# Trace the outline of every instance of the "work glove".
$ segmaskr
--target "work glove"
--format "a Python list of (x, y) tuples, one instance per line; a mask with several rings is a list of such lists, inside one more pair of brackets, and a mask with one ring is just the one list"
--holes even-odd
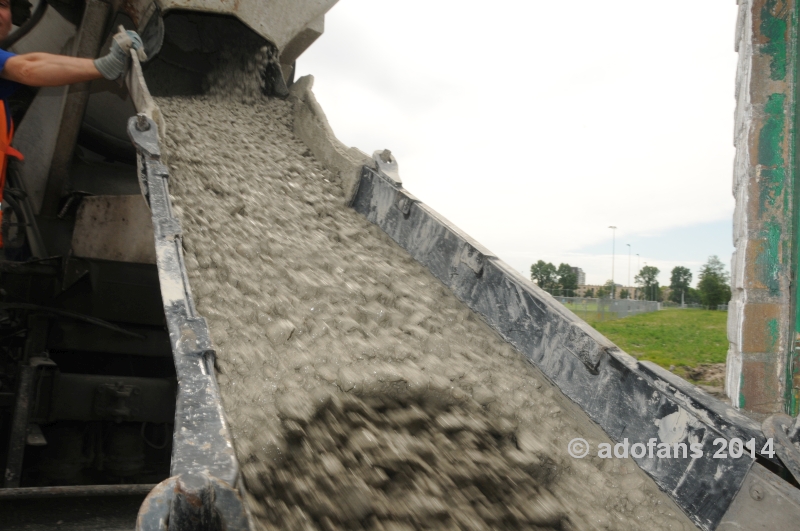
[(127, 30), (127, 32), (121, 25), (118, 33), (114, 35), (109, 53), (102, 57), (95, 60), (94, 65), (103, 77), (109, 80), (115, 80), (124, 74), (127, 69), (131, 49), (136, 50), (139, 59), (142, 61), (146, 60), (143, 43), (139, 35), (135, 31)]

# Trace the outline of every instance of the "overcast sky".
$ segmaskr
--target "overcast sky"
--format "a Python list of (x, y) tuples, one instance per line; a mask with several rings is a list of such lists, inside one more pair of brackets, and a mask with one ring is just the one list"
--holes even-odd
[(570, 2), (499, 0), (492, 2), (437, 0), (341, 0), (326, 16), (324, 35), (298, 60), (298, 75), (314, 74), (314, 91), (339, 139), (368, 153), (388, 147), (398, 159), (403, 186), (526, 275), (534, 261), (566, 262), (584, 269), (588, 283), (602, 283), (612, 277), (612, 225), (616, 226), (615, 281), (628, 285), (628, 247), (631, 243), (631, 279), (644, 263), (661, 268), (661, 284), (669, 284), (669, 270), (680, 264), (695, 271), (714, 253), (729, 265), (731, 252), (734, 83), (737, 57), (733, 48), (737, 5), (735, 0), (676, 0), (667, 3), (636, 0), (574, 0)]

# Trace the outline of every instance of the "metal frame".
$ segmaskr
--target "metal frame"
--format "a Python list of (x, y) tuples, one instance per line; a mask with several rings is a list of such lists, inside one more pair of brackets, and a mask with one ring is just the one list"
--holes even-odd
[[(711, 456), (720, 448), (712, 443), (716, 438), (756, 440), (756, 451), (762, 449), (765, 439), (759, 424), (653, 363), (640, 362), (628, 355), (482, 246), (405, 190), (396, 179), (365, 166), (362, 171), (358, 190), (352, 202), (352, 207), (378, 226), (443, 283), (552, 381), (615, 441), (647, 442), (652, 438), (659, 439), (659, 423), (668, 417), (684, 434), (674, 442), (696, 441), (702, 445), (703, 458), (634, 458), (637, 463), (676, 503), (697, 526), (705, 530), (715, 530), (736, 498), (755, 461), (747, 454), (740, 458), (715, 459)], [(771, 459), (773, 467), (782, 467), (779, 460)], [(770, 461), (766, 456), (758, 456), (765, 462)]]
[(154, 230), (158, 270), (165, 316), (172, 346), (178, 381), (178, 387), (170, 478), (153, 490), (142, 505), (137, 523), (137, 530), (164, 529), (165, 515), (170, 515), (169, 530), (213, 529), (219, 517), (229, 531), (248, 529), (247, 513), (234, 488), (239, 487), (239, 469), (229, 428), (224, 415), (214, 367), (214, 356), (206, 320), (197, 314), (187, 276), (182, 249), (180, 223), (173, 213), (169, 196), (167, 167), (161, 163), (157, 123), (143, 114), (139, 114), (128, 122), (128, 133), (137, 150), (137, 165), (145, 197), (150, 205)]

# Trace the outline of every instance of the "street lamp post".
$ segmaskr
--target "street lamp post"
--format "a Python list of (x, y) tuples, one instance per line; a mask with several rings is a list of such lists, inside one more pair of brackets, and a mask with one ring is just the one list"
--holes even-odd
[[(630, 276), (631, 270), (631, 246), (630, 244), (626, 244), (629, 248), (629, 257), (628, 278), (628, 288), (626, 289), (630, 290), (631, 288)], [(626, 298), (630, 299), (630, 291), (628, 293), (628, 297)]]
[(640, 255), (641, 254), (637, 253), (637, 268), (641, 273), (640, 260)]
[(612, 229), (612, 274), (611, 278), (612, 282), (611, 290), (611, 298), (615, 300), (615, 291), (616, 291), (615, 287), (614, 276), (615, 254), (615, 234), (616, 226), (609, 226), (610, 229)]

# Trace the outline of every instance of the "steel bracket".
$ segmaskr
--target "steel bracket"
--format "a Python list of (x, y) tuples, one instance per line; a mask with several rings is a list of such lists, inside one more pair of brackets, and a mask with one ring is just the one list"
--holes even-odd
[(156, 237), (168, 240), (173, 240), (182, 235), (182, 228), (178, 218), (168, 218), (159, 220), (158, 224), (154, 225)]
[(157, 485), (148, 495), (140, 508), (135, 531), (248, 531), (249, 525), (246, 511), (240, 498), (233, 488), (223, 481), (204, 473), (176, 475)]
[[(156, 159), (160, 159), (161, 155), (158, 133), (158, 128), (155, 122), (144, 114), (134, 117), (129, 120), (127, 129), (129, 137), (138, 151), (149, 158)], [(146, 129), (143, 127), (142, 122), (147, 125)]]
[(131, 399), (133, 395), (140, 394), (141, 390), (137, 387), (119, 382), (117, 383), (99, 385), (96, 390), (94, 409), (95, 414), (100, 417), (111, 417), (120, 422), (130, 417), (132, 413)]

